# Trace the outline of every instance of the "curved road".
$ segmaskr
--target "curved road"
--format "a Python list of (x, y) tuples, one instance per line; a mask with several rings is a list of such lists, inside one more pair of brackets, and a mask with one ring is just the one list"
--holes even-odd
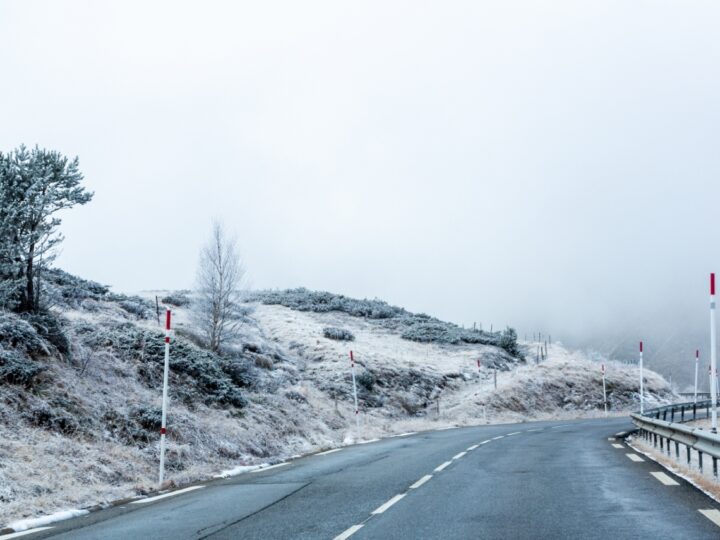
[[(631, 458), (626, 454), (636, 454), (614, 434), (633, 428), (628, 419), (613, 419), (495, 425), (411, 434), (298, 459), (286, 465), (200, 485), (195, 489), (154, 501), (131, 503), (55, 524), (52, 528), (33, 533), (24, 538), (87, 539), (322, 539), (345, 538), (360, 539), (457, 538), (510, 539), (691, 538), (695, 540), (720, 538), (720, 505), (679, 478), (652, 474), (664, 469), (643, 456)], [(668, 479), (677, 481), (677, 485), (665, 485)]]

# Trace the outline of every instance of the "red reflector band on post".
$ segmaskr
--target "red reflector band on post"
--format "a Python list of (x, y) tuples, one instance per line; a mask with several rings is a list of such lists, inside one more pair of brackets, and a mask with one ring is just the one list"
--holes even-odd
[(165, 343), (170, 343), (170, 338), (171, 337), (167, 336), (165, 338)]
[(696, 350), (696, 358), (699, 358), (699, 350)]
[(350, 358), (353, 363), (354, 361), (354, 359), (353, 352), (351, 349), (350, 354)]
[(643, 342), (641, 341), (640, 340), (639, 347), (640, 352), (643, 352)]
[(711, 273), (710, 276), (710, 293), (711, 295), (715, 295), (715, 273)]
[(166, 330), (170, 330), (171, 328), (171, 310), (169, 309), (167, 309), (166, 314)]
[(160, 434), (163, 435), (167, 434), (166, 433), (166, 428), (161, 428), (160, 430)]

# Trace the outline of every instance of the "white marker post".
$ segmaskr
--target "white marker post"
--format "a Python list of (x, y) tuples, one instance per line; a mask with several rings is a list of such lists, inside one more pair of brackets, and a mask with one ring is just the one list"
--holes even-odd
[(161, 433), (160, 444), (159, 486), (161, 489), (164, 479), (164, 469), (166, 426), (167, 403), (168, 389), (169, 363), (170, 332), (171, 326), (171, 310), (167, 307), (166, 312), (165, 341), (165, 350), (164, 369), (163, 382), (162, 405), (162, 413), (160, 435)]
[(481, 360), (479, 359), (477, 359), (478, 376), (480, 380), (481, 377)]
[(604, 411), (605, 416), (607, 416), (607, 404), (606, 387), (605, 368), (604, 364), (605, 363), (601, 364), (602, 378), (603, 391)]
[(698, 383), (699, 357), (699, 350), (696, 350), (695, 361), (695, 367), (694, 390), (694, 401), (695, 405), (697, 403)]
[(715, 273), (710, 273), (710, 336), (711, 358), (711, 399), (712, 403), (711, 430), (713, 433), (717, 433), (717, 383), (715, 375), (717, 372), (716, 335), (715, 312)]
[(644, 393), (643, 370), (643, 343), (644, 342), (640, 341), (639, 346), (639, 360), (640, 382), (640, 413), (644, 415)]
[(351, 349), (350, 353), (351, 365), (353, 388), (355, 410), (356, 426), (359, 430), (359, 411), (358, 402), (356, 381), (355, 372), (355, 366), (353, 352)]

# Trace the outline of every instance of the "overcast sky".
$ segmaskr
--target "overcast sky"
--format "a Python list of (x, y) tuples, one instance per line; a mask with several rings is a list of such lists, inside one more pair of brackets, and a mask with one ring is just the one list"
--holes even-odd
[(460, 323), (511, 324), (527, 332), (539, 327), (558, 334), (602, 333), (612, 326), (649, 325), (656, 314), (681, 320), (690, 313), (706, 316), (708, 271), (720, 269), (720, 137), (720, 2), (690, 0), (399, 2), (100, 2), (5, 0), (0, 6), (0, 150), (36, 144), (78, 157), (94, 201), (63, 216), (65, 240), (57, 265), (123, 291), (191, 287), (199, 248), (216, 216), (237, 233), (254, 288), (303, 286), (384, 300)]

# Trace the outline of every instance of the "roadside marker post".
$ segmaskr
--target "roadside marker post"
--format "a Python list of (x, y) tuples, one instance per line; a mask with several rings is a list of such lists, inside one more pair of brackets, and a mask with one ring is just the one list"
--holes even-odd
[(601, 363), (602, 377), (603, 392), (604, 412), (605, 416), (607, 416), (607, 406), (606, 385), (605, 369), (604, 362), (602, 365)]
[(640, 413), (644, 415), (644, 393), (643, 370), (643, 343), (644, 342), (640, 341), (639, 346), (639, 360), (640, 382)]
[(710, 336), (711, 358), (711, 400), (712, 404), (711, 425), (711, 431), (717, 434), (717, 381), (716, 377), (717, 371), (716, 331), (715, 316), (715, 273), (710, 273)]
[(695, 361), (695, 366), (694, 389), (694, 403), (697, 404), (698, 381), (699, 359), (699, 350), (696, 350)]
[(359, 409), (358, 404), (357, 389), (355, 371), (355, 367), (353, 351), (351, 349), (350, 353), (351, 365), (353, 388), (355, 410), (356, 426), (359, 430)]
[(166, 308), (165, 343), (164, 373), (163, 378), (162, 407), (162, 411), (160, 435), (160, 454), (159, 477), (159, 487), (162, 487), (164, 479), (165, 445), (166, 433), (166, 421), (167, 411), (168, 389), (169, 365), (170, 332), (171, 328), (171, 312), (170, 308)]

